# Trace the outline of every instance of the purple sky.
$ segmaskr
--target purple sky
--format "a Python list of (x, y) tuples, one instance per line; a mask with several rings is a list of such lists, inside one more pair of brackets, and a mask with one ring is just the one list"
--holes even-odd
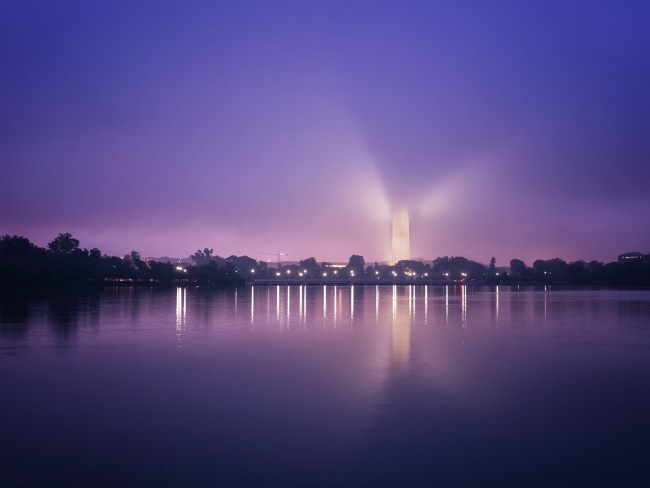
[(144, 256), (185, 256), (207, 246), (222, 256), (247, 254), (259, 260), (271, 257), (254, 253), (286, 251), (291, 259), (346, 260), (354, 252), (372, 261), (390, 258), (390, 207), (405, 203), (411, 210), (411, 245), (413, 257), (460, 255), (485, 263), (494, 255), (501, 266), (511, 259), (561, 258), (612, 261), (623, 251), (650, 251), (650, 1), (615, 1), (383, 2), (375, 1), (89, 2), (6, 0), (0, 3), (0, 159), (1, 163), (0, 234), (20, 234), (43, 246), (60, 232), (72, 232), (84, 246), (119, 256), (136, 249)]

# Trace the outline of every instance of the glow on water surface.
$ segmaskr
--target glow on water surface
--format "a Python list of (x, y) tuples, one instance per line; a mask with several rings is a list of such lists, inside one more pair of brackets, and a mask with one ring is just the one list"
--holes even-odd
[(0, 294), (0, 373), (2, 429), (0, 447), (2, 483), (23, 486), (74, 484), (137, 486), (144, 483), (168, 485), (318, 485), (371, 483), (380, 486), (431, 484), (469, 486), (505, 483), (539, 486), (610, 482), (626, 484), (647, 473), (644, 460), (650, 452), (650, 423), (645, 419), (650, 406), (650, 291), (452, 286), (312, 287), (281, 285), (222, 290), (193, 287), (26, 290), (6, 290)]

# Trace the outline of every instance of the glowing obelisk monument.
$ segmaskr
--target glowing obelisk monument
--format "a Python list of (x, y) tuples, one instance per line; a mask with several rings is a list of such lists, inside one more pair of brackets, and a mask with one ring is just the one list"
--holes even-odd
[(402, 260), (410, 260), (409, 221), (409, 216), (408, 209), (404, 208), (398, 208), (393, 211), (392, 238), (392, 263), (394, 264)]

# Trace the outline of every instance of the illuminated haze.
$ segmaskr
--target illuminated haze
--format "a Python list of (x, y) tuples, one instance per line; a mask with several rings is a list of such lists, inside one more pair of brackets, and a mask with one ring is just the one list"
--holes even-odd
[(430, 2), (75, 2), (6, 1), (0, 5), (0, 111), (3, 190), (0, 194), (0, 234), (22, 234), (42, 246), (59, 232), (71, 231), (85, 246), (120, 255), (135, 249), (145, 256), (187, 256), (200, 247), (209, 247), (222, 256), (284, 251), (292, 259), (345, 260), (355, 252), (370, 261), (390, 259), (390, 208), (406, 204), (411, 210), (411, 256), (431, 259), (441, 255), (460, 255), (486, 263), (492, 255), (503, 266), (511, 259), (549, 258), (614, 260), (621, 251), (650, 251), (650, 227), (645, 222), (650, 211), (650, 121), (649, 4), (645, 2), (496, 2), (454, 2), (450, 7)]

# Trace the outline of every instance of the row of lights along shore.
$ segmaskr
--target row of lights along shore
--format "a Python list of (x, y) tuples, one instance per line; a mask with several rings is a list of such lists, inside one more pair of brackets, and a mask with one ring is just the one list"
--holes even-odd
[[(304, 270), (298, 273), (298, 277), (306, 277), (308, 272)], [(404, 272), (405, 275), (412, 277), (417, 277), (416, 273), (412, 272)], [(355, 276), (354, 270), (350, 270), (350, 276), (353, 277)], [(397, 277), (398, 273), (396, 271), (392, 271), (393, 277)], [(335, 269), (333, 272), (334, 277), (338, 277), (338, 273)], [(375, 275), (377, 275), (377, 279), (380, 279), (379, 275), (379, 271), (375, 271)], [(276, 272), (276, 277), (279, 277), (283, 274), (280, 272)], [(322, 274), (323, 278), (328, 276), (327, 272), (323, 272)], [(287, 276), (291, 275), (291, 270), (286, 270)], [(464, 277), (467, 277), (467, 273), (464, 272), (460, 274)], [(446, 272), (448, 273), (444, 273), (444, 277), (449, 277), (450, 273)], [(429, 273), (425, 273), (421, 276), (428, 277)], [(254, 269), (251, 269), (251, 274), (254, 275), (255, 271)]]

